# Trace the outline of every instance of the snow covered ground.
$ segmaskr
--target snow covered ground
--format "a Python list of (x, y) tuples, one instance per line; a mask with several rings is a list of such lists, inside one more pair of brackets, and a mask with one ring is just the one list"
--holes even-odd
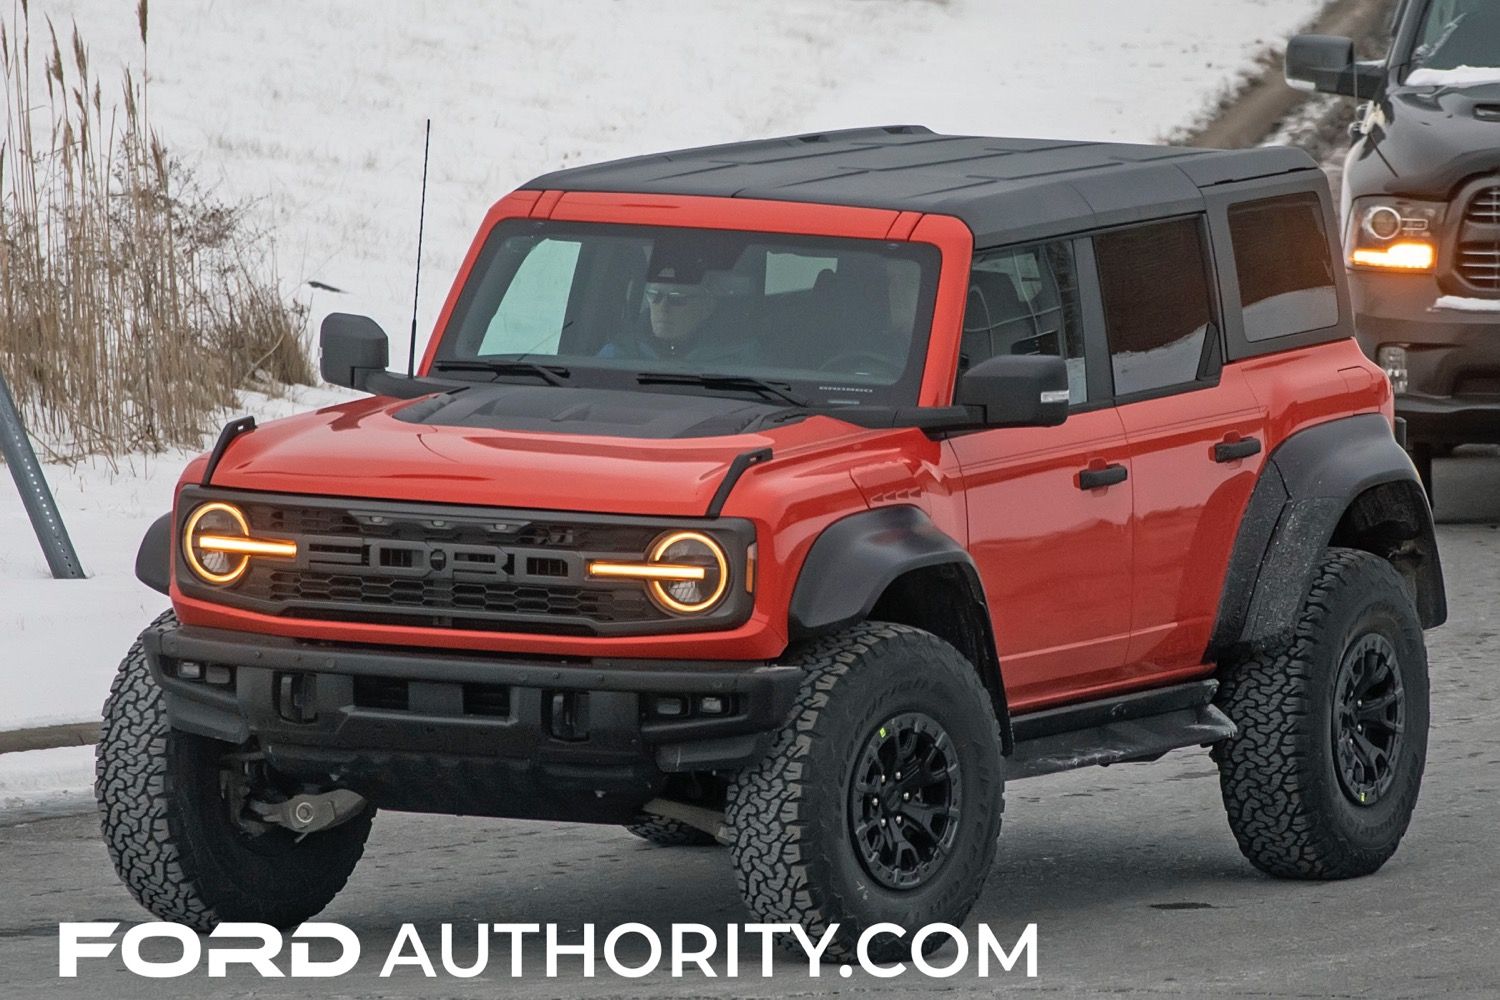
[[(518, 0), (480, 5), (464, 0), (409, 0), (405, 3), (187, 0), (154, 0), (150, 7), (149, 97), (154, 123), (171, 149), (229, 199), (255, 199), (288, 289), (311, 303), (314, 326), (330, 309), (369, 313), (393, 335), (393, 358), (404, 357), (410, 306), (423, 118), (434, 119), (420, 334), (424, 339), (479, 217), (492, 201), (529, 177), (562, 166), (676, 146), (876, 123), (922, 123), (942, 131), (1150, 141), (1193, 122), (1260, 52), (1313, 18), (1322, 0), (1049, 0), (788, 0), (750, 4), (735, 0)], [(148, 524), (166, 509), (183, 454), (46, 470), (91, 580), (52, 582), (12, 487), (0, 482), (0, 641), (0, 730), (95, 718), (119, 656), (165, 601), (133, 580), (134, 549)], [(34, 37), (50, 16), (62, 34), (75, 19), (107, 84), (141, 59), (133, 4), (117, 0), (31, 0)], [(333, 390), (307, 390), (285, 400), (246, 399), (245, 408), (263, 419), (340, 398)], [(343, 291), (312, 291), (310, 279)], [(0, 769), (0, 807), (9, 779)]]

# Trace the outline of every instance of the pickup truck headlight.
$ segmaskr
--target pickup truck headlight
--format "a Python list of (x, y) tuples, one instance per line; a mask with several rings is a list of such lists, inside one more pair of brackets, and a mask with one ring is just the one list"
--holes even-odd
[(1357, 199), (1352, 206), (1349, 230), (1346, 240), (1349, 264), (1356, 268), (1387, 271), (1430, 272), (1435, 268), (1437, 256), (1437, 237), (1447, 208), (1444, 203), (1377, 197)]
[(591, 561), (588, 568), (589, 576), (602, 579), (634, 579), (643, 581), (652, 600), (664, 609), (676, 614), (691, 615), (706, 613), (718, 605), (728, 591), (730, 578), (729, 562), (723, 546), (710, 535), (694, 531), (674, 531), (661, 536), (652, 544), (647, 559), (641, 562)]
[(252, 537), (247, 519), (242, 511), (232, 504), (217, 501), (203, 504), (194, 509), (185, 523), (182, 538), (182, 551), (188, 566), (194, 574), (207, 583), (222, 586), (233, 584), (244, 575), (252, 558), (295, 559), (299, 548), (295, 542)]

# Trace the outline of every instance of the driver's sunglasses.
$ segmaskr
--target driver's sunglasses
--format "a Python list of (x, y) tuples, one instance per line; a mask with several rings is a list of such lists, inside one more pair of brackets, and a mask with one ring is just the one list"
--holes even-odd
[(702, 299), (706, 294), (700, 290), (691, 289), (653, 287), (646, 287), (645, 292), (645, 298), (652, 305), (659, 305), (668, 304), (674, 306), (684, 305)]

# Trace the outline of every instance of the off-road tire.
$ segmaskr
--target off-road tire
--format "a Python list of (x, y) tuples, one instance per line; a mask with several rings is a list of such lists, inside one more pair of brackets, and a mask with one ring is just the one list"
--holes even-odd
[[(1229, 824), (1244, 856), (1261, 871), (1281, 878), (1315, 880), (1350, 878), (1374, 873), (1395, 853), (1415, 807), (1425, 760), (1429, 716), (1427, 666), (1421, 629), (1410, 594), (1389, 562), (1363, 551), (1330, 547), (1316, 572), (1290, 639), (1224, 666), (1217, 704), (1237, 724), (1238, 734), (1214, 747)], [(1373, 635), (1390, 644), (1403, 688), (1405, 723), (1400, 744), (1390, 757), (1391, 785), (1373, 804), (1360, 805), (1341, 779), (1336, 751), (1336, 677), (1344, 658), (1365, 637)]]
[(625, 825), (625, 829), (634, 835), (659, 847), (702, 846), (712, 846), (718, 843), (713, 836), (704, 831), (673, 819), (646, 814), (642, 814), (635, 822)]
[[(224, 921), (261, 922), (284, 928), (297, 925), (321, 911), (343, 887), (361, 855), (371, 824), (373, 808), (334, 828), (307, 836), (300, 844), (290, 830), (278, 829), (251, 837), (233, 823), (218, 788), (219, 759), (233, 746), (171, 729), (167, 721), (163, 693), (151, 675), (141, 642), (137, 640), (122, 662), (104, 707), (102, 737), (96, 749), (96, 792), (104, 840), (118, 875), (135, 898), (156, 917), (206, 932)], [(154, 621), (153, 628), (176, 622), (170, 611)]]
[[(730, 787), (726, 812), (735, 876), (745, 903), (756, 921), (801, 924), (816, 941), (835, 922), (840, 928), (826, 954), (833, 961), (854, 959), (856, 944), (865, 928), (877, 922), (892, 922), (911, 932), (932, 921), (961, 924), (980, 892), (994, 858), (1001, 821), (1004, 783), (1001, 742), (992, 702), (973, 665), (949, 644), (926, 632), (908, 626), (869, 622), (808, 643), (788, 658), (806, 671), (795, 705), (764, 758), (740, 772)], [(854, 772), (861, 750), (887, 720), (911, 712), (923, 712), (951, 735), (963, 784), (957, 834), (941, 866), (916, 888), (894, 889), (877, 882), (856, 852), (851, 825)], [(910, 954), (911, 939), (881, 934), (870, 941), (869, 955), (882, 962)], [(935, 934), (927, 940), (936, 948), (945, 939)]]

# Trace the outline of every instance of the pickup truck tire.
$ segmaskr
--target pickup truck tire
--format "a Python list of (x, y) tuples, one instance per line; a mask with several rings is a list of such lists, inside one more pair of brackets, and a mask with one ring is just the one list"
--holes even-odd
[(1290, 639), (1225, 665), (1217, 704), (1238, 726), (1238, 734), (1214, 747), (1229, 824), (1244, 855), (1255, 867), (1273, 876), (1296, 879), (1341, 879), (1374, 873), (1395, 853), (1416, 804), (1425, 761), (1429, 715), (1427, 665), (1422, 633), (1408, 588), (1390, 562), (1363, 551), (1330, 547), (1316, 572)]
[[(96, 749), (96, 792), (104, 840), (119, 877), (137, 900), (156, 917), (208, 933), (220, 922), (261, 922), (284, 928), (295, 926), (321, 911), (344, 885), (362, 853), (370, 829), (372, 808), (336, 827), (309, 835), (299, 843), (293, 831), (274, 827), (255, 836), (235, 824), (220, 789), (221, 759), (233, 746), (175, 730), (168, 725), (163, 693), (152, 676), (139, 639), (123, 660), (104, 707), (102, 735)], [(170, 611), (152, 623), (158, 627), (176, 620)]]
[[(739, 772), (730, 788), (726, 816), (735, 875), (744, 901), (757, 921), (800, 924), (816, 942), (834, 922), (840, 928), (825, 954), (832, 960), (853, 960), (861, 932), (877, 922), (891, 922), (912, 932), (931, 922), (961, 924), (980, 892), (995, 855), (1003, 807), (1002, 748), (992, 702), (975, 669), (955, 648), (927, 632), (901, 625), (866, 622), (795, 648), (788, 659), (806, 670), (797, 701), (763, 760)], [(886, 933), (872, 936), (867, 954), (883, 962), (910, 955), (911, 938)], [(935, 934), (926, 940), (934, 948), (945, 939)]]
[(643, 815), (636, 822), (625, 825), (625, 829), (636, 836), (660, 847), (697, 846), (712, 846), (718, 843), (716, 839), (706, 832), (676, 820), (655, 816)]

